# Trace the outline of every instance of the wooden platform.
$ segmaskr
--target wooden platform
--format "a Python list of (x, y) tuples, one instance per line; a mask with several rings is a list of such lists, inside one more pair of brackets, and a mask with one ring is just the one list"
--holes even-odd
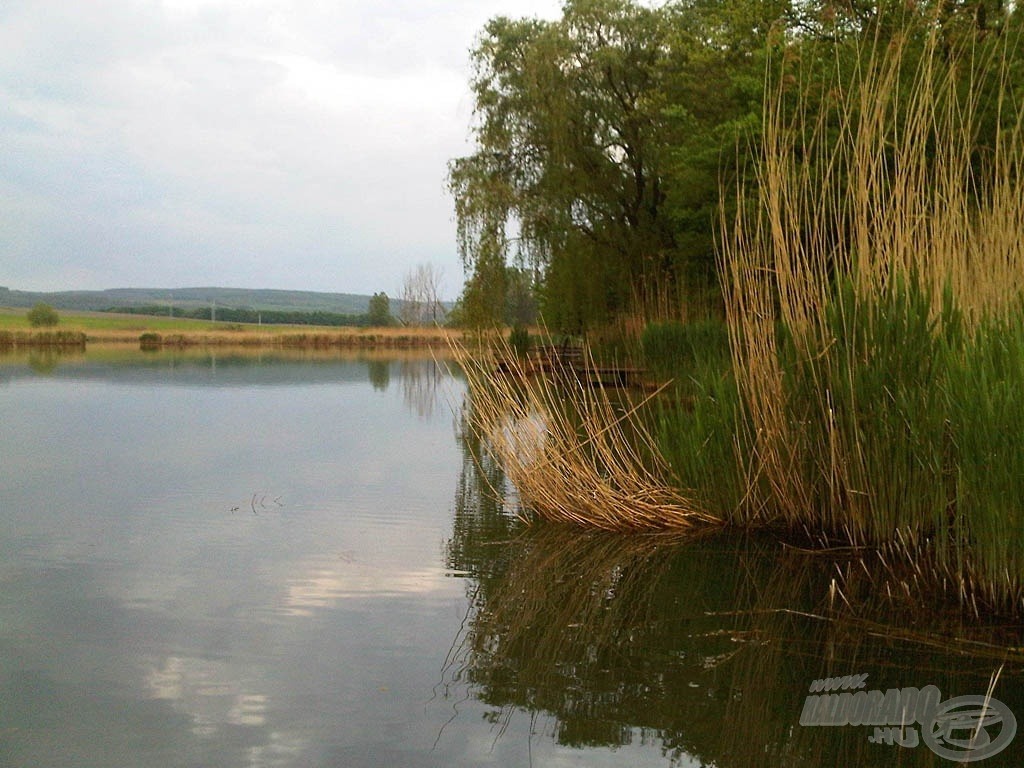
[(644, 370), (639, 368), (624, 366), (597, 366), (587, 359), (581, 346), (548, 345), (532, 348), (525, 360), (508, 361), (500, 360), (496, 368), (500, 372), (520, 371), (528, 375), (570, 376), (575, 380), (586, 386), (623, 388), (641, 386)]

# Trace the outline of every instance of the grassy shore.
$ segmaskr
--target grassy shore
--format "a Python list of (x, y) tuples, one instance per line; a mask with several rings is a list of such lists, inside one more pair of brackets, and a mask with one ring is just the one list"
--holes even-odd
[(58, 327), (46, 329), (35, 329), (30, 326), (23, 309), (0, 308), (0, 334), (6, 333), (20, 341), (17, 346), (45, 345), (54, 332), (83, 335), (87, 344), (138, 344), (145, 334), (155, 348), (218, 347), (275, 348), (281, 349), (382, 348), (394, 349), (446, 348), (452, 339), (462, 336), (458, 330), (433, 327), (398, 327), (376, 328), (244, 324), (97, 312), (61, 312)]
[[(743, 212), (723, 229), (721, 263), (727, 308), (726, 333), (719, 326), (649, 326), (642, 340), (645, 362), (656, 374), (677, 376), (673, 402), (626, 405), (584, 389), (568, 375), (556, 391), (530, 381), (508, 364), (498, 379), (487, 368), (467, 366), (479, 428), (531, 509), (542, 517), (615, 529), (698, 528), (706, 522), (776, 530), (819, 546), (877, 552), (886, 566), (885, 590), (924, 597), (944, 594), (974, 612), (1024, 613), (1024, 219), (1024, 117), (1007, 108), (983, 148), (974, 142), (982, 134), (973, 81), (965, 96), (934, 31), (920, 56), (911, 56), (900, 39), (866, 52), (867, 61), (850, 82), (835, 82), (832, 112), (788, 106), (782, 86), (766, 100), (763, 150), (756, 180), (738, 191), (736, 209)], [(976, 67), (980, 77), (1010, 78), (996, 59), (959, 64)], [(900, 84), (910, 79), (914, 96), (905, 104)]]

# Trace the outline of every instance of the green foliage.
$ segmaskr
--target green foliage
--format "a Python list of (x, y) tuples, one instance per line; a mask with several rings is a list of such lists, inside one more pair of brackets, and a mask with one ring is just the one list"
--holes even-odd
[(660, 378), (682, 380), (708, 370), (720, 372), (728, 369), (731, 364), (727, 326), (721, 322), (708, 320), (685, 323), (674, 321), (651, 323), (645, 327), (640, 339), (645, 367)]
[(505, 322), (511, 326), (536, 324), (538, 317), (538, 303), (534, 291), (534, 276), (530, 270), (510, 266), (506, 271), (506, 293)]
[[(216, 321), (223, 323), (275, 325), (306, 325), (332, 327), (364, 327), (372, 325), (369, 313), (355, 315), (338, 313), (320, 310), (259, 310), (246, 307), (227, 307), (217, 306), (216, 311)], [(131, 307), (109, 307), (101, 311), (112, 313), (139, 315), (168, 318), (168, 307), (161, 305), (147, 305)], [(191, 308), (178, 307), (174, 309), (174, 319), (197, 320), (210, 320), (210, 311), (209, 307)]]
[(390, 312), (390, 302), (388, 296), (383, 292), (373, 294), (370, 300), (367, 315), (367, 324), (376, 327), (380, 327), (387, 326), (392, 324), (392, 318)]
[(896, 281), (885, 294), (868, 299), (858, 297), (849, 281), (840, 285), (829, 307), (830, 342), (826, 348), (810, 354), (797, 352), (790, 334), (783, 332), (780, 343), (788, 422), (799, 425), (803, 482), (814, 491), (823, 529), (864, 542), (885, 543), (912, 532), (933, 537), (932, 547), (940, 563), (954, 573), (978, 575), (982, 594), (1006, 607), (1019, 602), (1024, 590), (1024, 517), (1018, 501), (1024, 496), (1024, 311), (1018, 310), (1001, 319), (986, 318), (970, 333), (948, 290), (942, 307), (934, 308), (928, 293), (915, 282)]
[[(459, 244), (468, 276), (467, 309), (478, 297), (493, 292), (500, 299), (505, 293), (503, 266), (514, 257), (543, 273), (547, 288), (545, 311), (566, 306), (564, 314), (551, 313), (559, 327), (581, 326), (628, 305), (636, 279), (661, 280), (674, 245), (671, 231), (663, 215), (662, 165), (665, 143), (660, 82), (668, 29), (666, 14), (623, 0), (570, 0), (558, 21), (494, 19), (487, 25), (473, 54), (477, 152), (451, 163), (449, 182), (456, 201)], [(513, 221), (519, 233), (513, 243), (507, 232)]]
[(749, 431), (743, 425), (744, 413), (732, 371), (727, 364), (723, 367), (701, 366), (691, 371), (684, 385), (671, 388), (657, 401), (653, 410), (653, 432), (661, 456), (670, 470), (673, 483), (693, 494), (702, 507), (730, 521), (740, 520), (738, 513), (746, 501), (748, 486), (744, 470), (751, 447), (742, 442)]
[(503, 261), (493, 254), (476, 260), (472, 273), (465, 285), (461, 302), (461, 318), (464, 326), (475, 329), (483, 329), (497, 327), (503, 325), (505, 320), (505, 305), (508, 292), (507, 287), (508, 271)]
[[(945, 431), (944, 374), (955, 356), (945, 343), (927, 293), (915, 282), (896, 281), (883, 296), (859, 297), (848, 278), (841, 283), (828, 306), (823, 348), (800, 349), (789, 328), (783, 325), (779, 345), (788, 423), (799, 425), (801, 474), (825, 530), (838, 533), (845, 528), (855, 541), (885, 542), (892, 539), (897, 530), (933, 530), (948, 501), (943, 477), (950, 465)], [(950, 310), (944, 326), (954, 339), (957, 316)]]
[(510, 332), (509, 339), (509, 346), (515, 353), (518, 357), (526, 357), (530, 348), (530, 335), (528, 330), (525, 326), (519, 325), (514, 325)]
[[(731, 217), (745, 200), (731, 192), (759, 160), (766, 73), (775, 73), (780, 98), (806, 111), (829, 114), (823, 128), (837, 134), (856, 119), (856, 107), (837, 110), (834, 96), (849, 84), (869, 56), (899, 36), (906, 61), (898, 77), (899, 102), (909, 103), (922, 86), (913, 75), (928, 36), (938, 30), (947, 59), (966, 63), (957, 76), (977, 87), (982, 147), (998, 122), (1015, 119), (1011, 99), (1024, 97), (1024, 87), (1000, 78), (972, 79), (994, 51), (1019, 59), (1021, 52), (1005, 40), (1020, 23), (1020, 11), (993, 0), (978, 2), (791, 3), (784, 0), (688, 0), (652, 8), (630, 0), (568, 0), (559, 20), (494, 18), (486, 25), (472, 54), (476, 151), (450, 163), (449, 185), (455, 199), (459, 246), (466, 272), (466, 319), (472, 325), (495, 324), (511, 285), (502, 267), (510, 263), (526, 264), (538, 278), (532, 284), (548, 327), (579, 334), (627, 311), (657, 317), (650, 309), (667, 292), (703, 306), (718, 300), (715, 247), (720, 215)], [(841, 183), (843, 170), (831, 168), (828, 157), (806, 157), (807, 172), (825, 183)], [(991, 155), (987, 148), (975, 157), (979, 164)]]
[(59, 316), (52, 306), (41, 302), (33, 306), (26, 316), (31, 326), (36, 327), (49, 327), (56, 326), (59, 322)]
[(656, 402), (653, 412), (653, 430), (661, 456), (671, 470), (673, 482), (695, 494), (704, 508), (726, 517), (739, 507), (747, 489), (738, 452), (737, 436), (745, 433), (738, 425), (741, 409), (732, 367), (727, 326), (717, 321), (701, 321), (692, 323), (671, 322), (649, 323), (640, 336), (644, 365), (652, 375), (662, 380), (672, 380), (672, 385)]
[(145, 351), (150, 351), (159, 350), (163, 344), (163, 338), (160, 333), (152, 332), (146, 332), (141, 334), (139, 338), (140, 348)]
[(966, 339), (963, 354), (946, 374), (947, 409), (951, 447), (956, 456), (956, 473), (946, 481), (954, 487), (956, 516), (945, 558), (961, 570), (975, 572), (982, 584), (1003, 586), (1002, 605), (1019, 607), (1024, 599), (1024, 512), (1019, 501), (1024, 498), (1024, 316), (1024, 309), (1004, 320), (986, 322)]

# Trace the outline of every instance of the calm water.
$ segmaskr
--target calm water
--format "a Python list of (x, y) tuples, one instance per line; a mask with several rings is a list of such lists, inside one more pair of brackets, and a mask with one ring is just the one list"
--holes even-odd
[[(831, 575), (846, 564), (782, 552), (777, 544), (735, 537), (682, 542), (646, 537), (620, 537), (518, 523), (505, 479), (464, 428), (463, 384), (428, 359), (247, 356), (222, 354), (0, 358), (0, 766), (622, 766), (956, 765), (924, 744), (907, 748), (869, 741), (875, 728), (800, 726), (810, 682), (831, 675), (868, 674), (866, 690), (937, 686), (945, 699), (983, 693), (1013, 646), (994, 694), (1021, 722), (1021, 735), (981, 766), (1024, 765), (1024, 675), (1019, 628), (991, 623), (957, 648), (939, 648), (913, 639), (950, 626), (940, 610), (881, 618), (869, 609), (832, 616), (826, 594)], [(864, 606), (877, 602), (868, 576), (850, 580)], [(999, 739), (1007, 720), (985, 730)]]

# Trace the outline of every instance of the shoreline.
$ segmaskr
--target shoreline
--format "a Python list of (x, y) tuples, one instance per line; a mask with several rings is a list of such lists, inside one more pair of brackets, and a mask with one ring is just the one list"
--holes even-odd
[(166, 319), (131, 315), (105, 315), (101, 313), (85, 313), (63, 316), (58, 327), (32, 328), (11, 312), (0, 309), (0, 349), (82, 348), (98, 344), (137, 345), (143, 349), (169, 349), (215, 347), (234, 347), (256, 349), (444, 349), (463, 337), (462, 330), (437, 327), (339, 327), (278, 325), (269, 326), (182, 320), (169, 323)]

